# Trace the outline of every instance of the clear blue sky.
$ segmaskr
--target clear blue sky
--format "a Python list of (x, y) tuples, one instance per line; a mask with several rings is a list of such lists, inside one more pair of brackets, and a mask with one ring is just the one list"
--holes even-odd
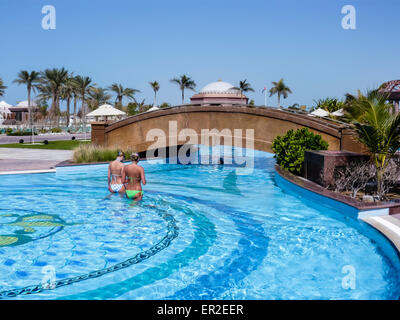
[[(169, 82), (170, 78), (186, 73), (196, 81), (198, 90), (210, 82), (220, 79), (235, 84), (246, 78), (257, 92), (248, 94), (258, 104), (265, 103), (261, 89), (282, 77), (294, 93), (282, 102), (285, 106), (295, 103), (311, 105), (315, 99), (331, 96), (342, 97), (344, 93), (372, 88), (387, 80), (400, 79), (400, 0), (293, 0), (289, 1), (267, 0), (100, 0), (45, 0), (0, 0), (0, 76), (8, 87), (4, 99), (10, 104), (26, 99), (25, 88), (11, 83), (20, 70), (41, 70), (52, 67), (64, 67), (77, 74), (90, 76), (99, 86), (105, 87), (115, 82), (141, 90), (138, 99), (146, 99), (147, 104), (153, 102), (153, 94), (148, 82), (155, 80), (160, 81), (159, 102), (180, 103), (180, 93), (175, 85)], [(341, 26), (341, 8), (347, 4), (355, 5), (357, 15), (357, 30), (344, 30)], [(56, 30), (42, 30), (42, 7), (48, 3), (56, 7)], [(268, 100), (268, 105), (276, 105), (276, 96)], [(190, 97), (193, 93), (188, 91), (185, 96)]]

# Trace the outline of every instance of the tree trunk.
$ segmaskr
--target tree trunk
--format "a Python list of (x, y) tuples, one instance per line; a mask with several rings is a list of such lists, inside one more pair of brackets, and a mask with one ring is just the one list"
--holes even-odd
[(87, 141), (86, 136), (86, 117), (85, 102), (84, 95), (83, 93), (82, 100), (82, 117), (81, 122), (83, 118), (83, 122), (84, 136), (85, 141), (86, 139)]
[(184, 105), (184, 89), (182, 89), (182, 105)]
[(70, 98), (68, 95), (67, 102), (67, 127), (69, 127), (70, 119)]
[(55, 93), (52, 93), (52, 102), (49, 114), (50, 115), (50, 119), (51, 123), (53, 122), (55, 114), (55, 110), (56, 100), (57, 98)]
[(382, 194), (382, 181), (383, 177), (382, 172), (382, 168), (377, 168), (376, 174), (377, 184), (377, 193), (380, 199), (383, 195)]
[(394, 108), (394, 113), (395, 115), (399, 113), (399, 100), (395, 101), (394, 102), (394, 106), (393, 110)]
[(278, 108), (280, 108), (280, 95), (278, 92)]
[(73, 122), (75, 128), (76, 126), (76, 119), (77, 115), (76, 111), (77, 101), (77, 97), (78, 96), (74, 95), (74, 124)]
[(154, 101), (153, 106), (156, 106), (156, 96), (157, 92), (155, 90), (154, 93)]
[(31, 95), (31, 91), (29, 86), (28, 88), (28, 114), (30, 127), (32, 136), (31, 141), (31, 143), (34, 143), (34, 135), (32, 121), (32, 114), (30, 105)]
[(377, 191), (377, 195), (378, 195), (380, 199), (382, 199), (384, 195), (383, 188), (384, 170), (385, 172), (386, 165), (385, 165), (387, 160), (385, 155), (375, 155), (374, 157), (376, 168)]
[(56, 109), (57, 115), (57, 126), (60, 127), (60, 120), (61, 116), (60, 107), (60, 98), (61, 97), (57, 96), (57, 102), (56, 107), (57, 105)]

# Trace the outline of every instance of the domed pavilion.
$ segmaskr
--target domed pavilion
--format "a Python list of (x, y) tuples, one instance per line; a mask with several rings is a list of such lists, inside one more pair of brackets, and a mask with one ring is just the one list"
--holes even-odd
[(395, 112), (397, 113), (399, 112), (400, 96), (400, 80), (394, 80), (383, 83), (380, 88), (379, 91), (387, 95), (389, 101), (393, 103)]
[(248, 105), (248, 98), (243, 94), (241, 94), (239, 90), (234, 88), (233, 84), (219, 80), (220, 81), (210, 83), (201, 89), (198, 93), (194, 95), (190, 98), (191, 104), (196, 105), (239, 105), (237, 104)]

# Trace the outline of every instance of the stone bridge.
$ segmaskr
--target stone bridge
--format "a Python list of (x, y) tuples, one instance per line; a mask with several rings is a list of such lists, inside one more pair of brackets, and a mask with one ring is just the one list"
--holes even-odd
[(114, 123), (96, 122), (92, 123), (92, 140), (94, 144), (133, 150), (139, 152), (162, 147), (163, 143), (167, 147), (189, 143), (202, 143), (208, 145), (231, 145), (234, 140), (236, 147), (239, 140), (243, 147), (249, 147), (263, 151), (272, 152), (271, 147), (273, 141), (276, 136), (285, 134), (288, 130), (306, 127), (311, 131), (322, 136), (329, 144), (329, 150), (344, 150), (356, 152), (362, 151), (361, 144), (354, 139), (354, 133), (347, 124), (331, 120), (312, 117), (306, 114), (292, 112), (269, 107), (229, 106), (220, 105), (212, 106), (185, 105), (138, 114)]

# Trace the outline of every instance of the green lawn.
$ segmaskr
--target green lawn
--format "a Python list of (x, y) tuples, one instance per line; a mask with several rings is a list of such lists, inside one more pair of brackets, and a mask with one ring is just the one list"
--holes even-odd
[[(5, 144), (0, 144), (0, 147), (7, 148), (23, 148), (44, 149), (50, 149), (67, 150), (71, 150), (77, 147), (81, 144), (88, 144), (92, 143), (90, 141), (68, 140), (62, 140), (58, 141), (49, 141), (47, 145), (43, 144), (41, 140), (40, 143), (42, 144), (34, 145), (29, 145), (29, 141), (28, 143), (19, 144), (21, 143)], [(26, 140), (28, 139), (23, 139)]]

